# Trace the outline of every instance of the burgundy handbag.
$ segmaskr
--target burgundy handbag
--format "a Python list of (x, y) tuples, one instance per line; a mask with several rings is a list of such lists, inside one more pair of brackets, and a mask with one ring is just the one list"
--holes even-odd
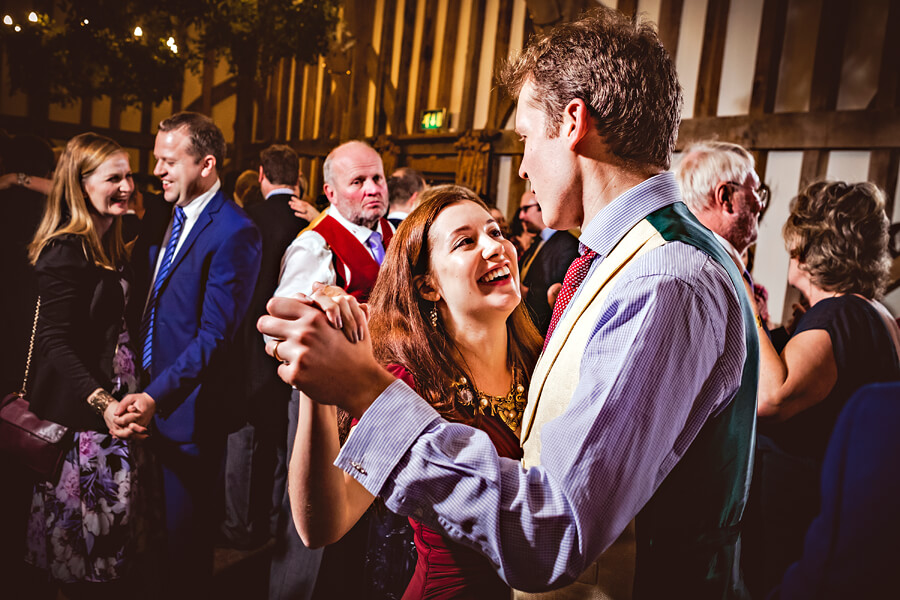
[(37, 299), (33, 328), (28, 350), (24, 377), (21, 391), (7, 395), (0, 405), (0, 455), (19, 463), (46, 480), (53, 480), (59, 472), (64, 457), (70, 446), (71, 435), (68, 428), (52, 421), (42, 420), (29, 410), (29, 404), (25, 396), (41, 298)]

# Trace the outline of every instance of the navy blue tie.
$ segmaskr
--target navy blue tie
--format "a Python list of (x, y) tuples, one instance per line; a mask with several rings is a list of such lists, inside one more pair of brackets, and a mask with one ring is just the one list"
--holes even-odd
[(142, 366), (145, 372), (149, 370), (152, 360), (152, 344), (156, 306), (161, 288), (169, 276), (175, 252), (185, 221), (185, 213), (181, 207), (176, 207), (170, 238), (166, 246), (163, 257), (145, 312), (141, 328), (141, 336), (143, 341), (142, 354)]

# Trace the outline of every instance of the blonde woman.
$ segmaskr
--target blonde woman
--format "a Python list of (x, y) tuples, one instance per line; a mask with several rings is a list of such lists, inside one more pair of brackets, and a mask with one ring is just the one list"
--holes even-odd
[[(26, 561), (48, 572), (53, 581), (68, 585), (67, 596), (89, 583), (109, 582), (121, 578), (125, 572), (134, 476), (132, 450), (124, 437), (142, 437), (147, 431), (135, 424), (123, 429), (115, 424), (116, 397), (136, 388), (133, 362), (122, 327), (127, 293), (126, 248), (122, 238), (121, 216), (125, 214), (134, 188), (127, 152), (115, 141), (89, 132), (70, 139), (55, 171), (45, 212), (29, 250), (37, 277), (40, 305), (29, 397), (32, 411), (43, 418), (63, 424), (75, 432), (74, 440), (56, 480), (40, 482), (35, 486), (28, 528)], [(113, 591), (108, 587), (92, 591), (92, 597)]]

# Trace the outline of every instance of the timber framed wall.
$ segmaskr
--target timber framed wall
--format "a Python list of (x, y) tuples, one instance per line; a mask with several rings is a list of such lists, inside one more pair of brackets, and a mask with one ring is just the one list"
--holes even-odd
[[(36, 130), (59, 142), (88, 128), (113, 136), (131, 149), (136, 170), (150, 171), (154, 124), (175, 110), (188, 108), (210, 114), (226, 132), (237, 168), (252, 166), (260, 148), (274, 142), (288, 143), (299, 151), (313, 191), (321, 190), (321, 161), (333, 146), (348, 139), (367, 138), (383, 154), (387, 171), (406, 164), (423, 171), (432, 182), (460, 181), (476, 189), (511, 215), (526, 184), (516, 176), (523, 148), (511, 130), (515, 106), (496, 88), (495, 67), (520, 49), (533, 32), (588, 5), (595, 0), (345, 0), (336, 43), (330, 53), (313, 66), (286, 60), (254, 93), (255, 103), (249, 139), (234, 139), (236, 81), (224, 63), (209, 55), (199, 77), (186, 73), (182, 97), (162, 105), (123, 110), (107, 101), (84, 102), (68, 108), (51, 106), (47, 115), (29, 113), (27, 98), (0, 93), (0, 126), (11, 132)], [(789, 314), (793, 298), (786, 282), (788, 259), (779, 234), (790, 200), (807, 181), (825, 177), (855, 181), (871, 180), (887, 191), (891, 221), (900, 221), (900, 203), (896, 202), (900, 164), (900, 44), (900, 1), (888, 0), (615, 0), (606, 3), (628, 14), (641, 13), (658, 24), (661, 38), (675, 59), (685, 94), (685, 107), (678, 149), (694, 140), (711, 137), (743, 144), (757, 156), (758, 171), (773, 193), (757, 245), (755, 277), (769, 289), (772, 318), (777, 322)], [(451, 126), (440, 133), (421, 133), (416, 127), (422, 109), (447, 107)], [(900, 313), (900, 299), (889, 307)]]

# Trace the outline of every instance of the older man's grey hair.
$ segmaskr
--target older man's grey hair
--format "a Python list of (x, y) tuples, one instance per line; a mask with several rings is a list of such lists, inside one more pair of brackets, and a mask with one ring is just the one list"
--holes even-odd
[(716, 186), (721, 182), (731, 182), (742, 183), (747, 176), (755, 167), (755, 161), (751, 153), (740, 145), (714, 140), (702, 140), (694, 143), (684, 150), (682, 160), (676, 173), (676, 177), (680, 186), (683, 199), (690, 209), (695, 212), (708, 210), (713, 207)]

